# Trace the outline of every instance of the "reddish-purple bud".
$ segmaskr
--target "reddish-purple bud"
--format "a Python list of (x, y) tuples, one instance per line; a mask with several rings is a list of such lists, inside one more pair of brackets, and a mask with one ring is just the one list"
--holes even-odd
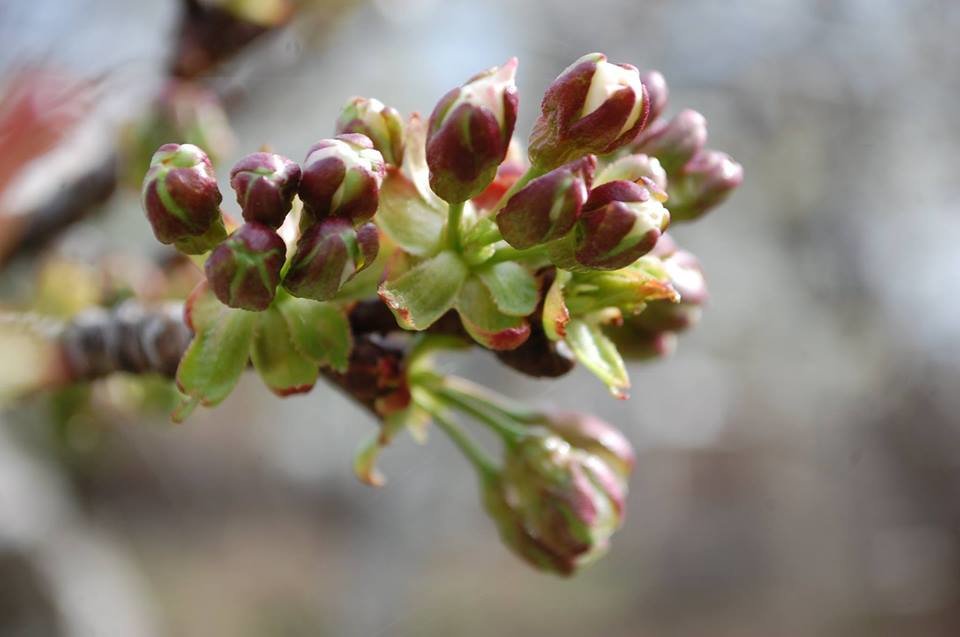
[(668, 174), (673, 175), (680, 171), (705, 145), (707, 140), (707, 128), (706, 119), (699, 112), (686, 108), (669, 121), (660, 123), (643, 132), (636, 140), (633, 146), (634, 151), (656, 157)]
[(144, 178), (142, 192), (142, 204), (158, 242), (170, 244), (180, 240), (205, 234), (220, 216), (219, 206), (222, 199), (209, 157), (199, 148), (190, 144), (164, 144), (153, 155), (150, 168)]
[(542, 169), (551, 169), (587, 154), (608, 154), (633, 140), (643, 128), (648, 118), (649, 102), (637, 69), (631, 65), (609, 63), (603, 54), (595, 53), (583, 56), (558, 76), (546, 91), (541, 106), (541, 113), (536, 121), (530, 138), (529, 151), (531, 162)]
[(659, 71), (650, 70), (640, 78), (647, 92), (650, 105), (650, 109), (647, 122), (649, 124), (657, 120), (664, 110), (667, 104), (669, 95), (669, 91), (667, 83), (664, 77)]
[(350, 133), (363, 134), (371, 140), (374, 146), (382, 155), (386, 163), (398, 167), (402, 164), (404, 152), (404, 120), (398, 111), (373, 98), (353, 97), (342, 109), (336, 124), (337, 134)]
[(630, 181), (613, 181), (599, 186), (592, 191), (583, 209), (578, 227), (575, 256), (576, 261), (584, 266), (597, 269), (613, 270), (626, 267), (651, 250), (670, 222), (670, 215), (659, 200), (651, 194), (649, 189)]
[(430, 172), (430, 186), (437, 195), (450, 203), (459, 203), (479, 194), (494, 180), (498, 167), (506, 156), (515, 125), (518, 107), (518, 97), (514, 81), (517, 65), (517, 58), (511, 58), (507, 63), (478, 74), (462, 86), (451, 90), (439, 101), (430, 117), (426, 143), (426, 157)]
[(371, 219), (379, 204), (379, 190), (385, 175), (385, 166), (382, 155), (374, 147), (370, 139), (364, 135), (355, 133), (347, 133), (315, 143), (309, 150), (303, 168), (299, 189), (299, 195), (304, 204), (304, 212), (314, 220), (319, 220), (334, 216), (347, 219), (355, 226)]
[(668, 206), (672, 218), (678, 221), (689, 221), (700, 217), (707, 211), (723, 202), (735, 188), (741, 184), (743, 179), (743, 167), (725, 153), (712, 150), (704, 150), (694, 157), (683, 169), (679, 176), (670, 180)]
[(243, 225), (212, 251), (205, 265), (205, 272), (211, 288), (220, 301), (230, 307), (254, 311), (264, 311), (273, 301), (286, 255), (285, 243), (275, 231), (263, 223), (250, 222)]
[(316, 223), (303, 233), (298, 241), (296, 250), (283, 282), (283, 287), (294, 296), (321, 301), (332, 299), (344, 284), (356, 274), (370, 265), (376, 258), (379, 247), (379, 236), (375, 225), (369, 222), (356, 228), (346, 219), (332, 217)]
[(512, 196), (505, 206), (497, 215), (496, 220), (505, 241), (517, 249), (524, 249), (562, 237), (572, 230), (586, 201), (596, 167), (596, 159), (592, 154), (563, 166), (533, 180)]
[(230, 184), (236, 192), (237, 202), (241, 206), (243, 217), (246, 221), (263, 223), (275, 229), (280, 227), (291, 209), (293, 197), (297, 192), (301, 176), (301, 170), (298, 164), (287, 158), (280, 155), (262, 152), (257, 152), (242, 158), (232, 169), (230, 175)]

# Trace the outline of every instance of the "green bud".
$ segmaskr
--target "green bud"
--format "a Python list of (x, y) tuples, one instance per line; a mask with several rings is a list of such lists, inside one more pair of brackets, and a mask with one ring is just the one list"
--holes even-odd
[(386, 163), (398, 167), (402, 164), (404, 149), (404, 122), (399, 112), (374, 98), (354, 97), (342, 109), (336, 124), (336, 133), (358, 133), (366, 136), (373, 142), (373, 146), (382, 154)]

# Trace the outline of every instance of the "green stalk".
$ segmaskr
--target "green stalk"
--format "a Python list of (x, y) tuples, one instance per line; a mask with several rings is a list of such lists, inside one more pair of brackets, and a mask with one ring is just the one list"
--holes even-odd
[(475, 468), (481, 478), (485, 480), (494, 479), (499, 473), (499, 469), (493, 460), (457, 425), (438, 412), (434, 412), (428, 405), (418, 401), (419, 406), (431, 413), (432, 418), (439, 428), (443, 430)]
[(491, 258), (485, 261), (484, 264), (494, 264), (509, 261), (521, 261), (541, 258), (546, 255), (546, 245), (539, 245), (525, 249), (518, 249), (508, 246), (498, 249)]
[(450, 203), (448, 207), (447, 234), (447, 239), (448, 247), (453, 251), (458, 253), (462, 252), (461, 231), (461, 223), (464, 206), (464, 201), (457, 203)]
[(497, 433), (508, 446), (514, 446), (527, 434), (521, 427), (514, 423), (502, 412), (496, 409), (485, 401), (450, 389), (441, 385), (431, 390), (434, 395), (443, 402), (471, 416)]
[(482, 401), (509, 419), (526, 424), (539, 424), (544, 416), (540, 410), (532, 408), (501, 395), (483, 386), (461, 377), (455, 376), (448, 376), (441, 381), (446, 390), (477, 401)]

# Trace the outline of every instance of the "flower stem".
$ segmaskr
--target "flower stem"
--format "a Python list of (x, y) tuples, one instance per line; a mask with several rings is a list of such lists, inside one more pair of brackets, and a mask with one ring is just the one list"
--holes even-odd
[(439, 428), (443, 430), (475, 468), (482, 479), (492, 479), (499, 473), (499, 469), (491, 458), (455, 423), (433, 409), (419, 402), (418, 405), (430, 412), (433, 419)]
[(431, 390), (434, 395), (442, 401), (455, 408), (471, 416), (497, 433), (509, 447), (514, 445), (527, 434), (518, 424), (511, 422), (509, 416), (488, 403), (484, 399), (459, 392), (441, 385)]
[(448, 247), (453, 251), (459, 253), (462, 251), (461, 231), (461, 223), (464, 206), (464, 202), (450, 203), (448, 207), (447, 234), (447, 239)]
[(441, 382), (447, 390), (485, 403), (508, 418), (526, 424), (535, 424), (542, 421), (543, 412), (512, 400), (493, 391), (488, 388), (461, 377), (451, 375), (444, 378)]
[(491, 258), (484, 262), (484, 264), (494, 264), (509, 261), (516, 261), (534, 259), (545, 256), (546, 252), (546, 246), (540, 245), (521, 250), (508, 246), (498, 249)]

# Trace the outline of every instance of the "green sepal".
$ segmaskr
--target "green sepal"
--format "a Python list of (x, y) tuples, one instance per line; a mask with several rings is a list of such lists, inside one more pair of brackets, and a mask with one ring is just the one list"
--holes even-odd
[(554, 280), (545, 297), (542, 318), (543, 329), (547, 337), (553, 341), (562, 340), (566, 334), (566, 328), (570, 320), (570, 314), (565, 302), (564, 293), (564, 287), (571, 278), (571, 272), (557, 268)]
[(257, 322), (250, 354), (254, 367), (267, 387), (280, 396), (285, 396), (308, 392), (315, 384), (319, 375), (317, 363), (302, 354), (294, 345), (291, 329), (283, 313), (274, 305), (266, 310), (257, 314)]
[(579, 319), (573, 319), (567, 324), (565, 340), (577, 359), (605, 384), (616, 398), (625, 399), (630, 385), (629, 377), (622, 357), (614, 344), (602, 331), (598, 324)]
[(227, 233), (221, 214), (215, 220), (203, 234), (196, 236), (188, 236), (174, 242), (174, 247), (183, 254), (188, 255), (201, 255), (211, 250), (227, 238)]
[(379, 295), (393, 312), (400, 326), (406, 329), (423, 330), (430, 326), (453, 306), (461, 287), (469, 274), (467, 266), (458, 255), (450, 251), (444, 251), (431, 258), (421, 262), (392, 281), (387, 281), (380, 285)]
[(302, 299), (283, 293), (278, 296), (275, 305), (285, 320), (292, 344), (299, 354), (307, 358), (316, 366), (328, 366), (341, 373), (347, 370), (349, 359), (353, 344), (353, 339), (348, 320), (342, 309), (335, 304)]
[(441, 240), (446, 220), (446, 211), (433, 205), (422, 197), (414, 184), (401, 173), (392, 170), (383, 182), (379, 197), (379, 206), (376, 217), (377, 225), (391, 240), (408, 253), (418, 256), (425, 256), (435, 252)]
[(464, 327), (474, 340), (485, 347), (496, 350), (507, 350), (514, 349), (523, 343), (530, 335), (530, 326), (526, 319), (522, 317), (507, 315), (500, 310), (489, 290), (478, 276), (471, 276), (463, 284), (456, 299), (456, 307)]
[[(247, 365), (256, 322), (257, 313), (225, 307), (212, 293), (206, 283), (202, 283), (189, 297), (185, 311), (187, 323), (194, 330), (194, 337), (181, 360), (176, 373), (176, 381), (181, 393), (205, 406), (215, 406), (224, 400), (234, 388)], [(174, 413), (186, 416), (185, 407)]]
[(535, 277), (527, 268), (515, 262), (507, 261), (480, 267), (474, 271), (486, 287), (499, 310), (505, 314), (519, 317), (531, 315), (535, 310), (538, 302), (538, 285)]

